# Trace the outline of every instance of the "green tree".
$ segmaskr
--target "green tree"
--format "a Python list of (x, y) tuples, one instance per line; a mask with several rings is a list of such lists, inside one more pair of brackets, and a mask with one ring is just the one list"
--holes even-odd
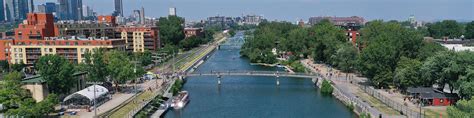
[(435, 55), (439, 52), (443, 51), (447, 51), (448, 49), (444, 47), (440, 44), (435, 42), (424, 41), (421, 47), (418, 52), (419, 52), (417, 56), (417, 59), (421, 60), (425, 60), (429, 57), (431, 57)]
[(129, 58), (126, 52), (118, 51), (111, 51), (106, 54), (107, 56), (107, 67), (110, 73), (109, 73), (112, 78), (113, 82), (114, 83), (117, 90), (118, 90), (119, 84), (122, 84), (126, 82), (126, 81), (133, 80), (141, 75), (143, 75), (145, 72), (142, 67), (138, 64), (134, 64), (136, 63), (140, 63), (136, 59), (132, 60)]
[(344, 43), (339, 45), (335, 55), (332, 56), (331, 59), (333, 62), (332, 64), (344, 72), (349, 72), (356, 68), (355, 67), (355, 66), (358, 54), (357, 49), (354, 47), (353, 47), (351, 43)]
[(0, 68), (1, 70), (0, 71), (3, 72), (7, 72), (11, 69), (8, 68), (10, 68), (9, 64), (7, 60), (1, 60), (0, 63)]
[(308, 49), (307, 44), (308, 46), (307, 42), (309, 39), (309, 33), (306, 29), (302, 28), (298, 28), (291, 30), (289, 33), (288, 38), (282, 40), (279, 45), (280, 49), (290, 52), (291, 52), (296, 55), (298, 55), (303, 54), (308, 55), (309, 52), (306, 50)]
[(21, 72), (26, 66), (26, 64), (22, 63), (18, 63), (20, 64), (13, 64), (10, 66), (12, 70), (12, 71), (16, 71)]
[(68, 60), (63, 57), (61, 57), (57, 55), (47, 55), (39, 58), (38, 62), (36, 63), (36, 67), (38, 71), (41, 76), (46, 82), (51, 93), (66, 94), (70, 91), (71, 86), (73, 86), (76, 81), (73, 77), (74, 71), (74, 67), (70, 64)]
[(322, 84), (321, 85), (321, 92), (322, 94), (331, 95), (333, 93), (333, 89), (334, 89), (331, 84), (330, 81), (326, 80), (323, 80)]
[(176, 16), (169, 16), (167, 17), (163, 17), (159, 18), (157, 25), (160, 30), (160, 37), (164, 44), (169, 44), (178, 45), (179, 42), (185, 38), (184, 31), (183, 32), (184, 26), (183, 28), (184, 20), (184, 19), (180, 17)]
[(309, 49), (313, 49), (312, 58), (316, 61), (318, 61), (331, 64), (333, 60), (330, 60), (330, 57), (335, 54), (337, 50), (337, 46), (345, 42), (346, 37), (343, 30), (335, 26), (330, 22), (328, 20), (324, 20), (320, 22), (321, 23), (315, 25), (310, 28), (310, 33), (311, 39), (307, 42)]
[(180, 41), (180, 46), (185, 50), (190, 50), (195, 47), (199, 46), (202, 42), (202, 39), (198, 37), (194, 36), (187, 38), (184, 40)]
[(415, 87), (423, 85), (424, 81), (425, 82), (422, 78), (420, 70), (423, 63), (415, 59), (411, 59), (404, 57), (402, 57), (399, 61), (396, 69), (394, 75), (395, 73), (394, 81), (395, 85), (396, 85), (402, 90), (406, 90), (407, 87)]
[(419, 33), (412, 29), (403, 28), (400, 24), (392, 22), (386, 23), (382, 21), (373, 21), (368, 23), (368, 25), (361, 30), (361, 40), (358, 42), (363, 48), (359, 57), (357, 66), (359, 71), (365, 76), (369, 78), (370, 82), (375, 85), (379, 87), (388, 85), (392, 83), (393, 73), (400, 58), (401, 57), (414, 58), (419, 54), (419, 50), (422, 46), (422, 42), (423, 38)]
[(470, 39), (474, 39), (474, 21), (469, 22), (467, 25), (466, 23), (465, 32), (465, 38)]
[(149, 51), (144, 51), (146, 52), (141, 52), (135, 53), (135, 54), (140, 61), (141, 65), (143, 66), (147, 66), (151, 64), (153, 64), (153, 60), (152, 53)]
[(465, 100), (461, 100), (456, 103), (457, 104), (453, 106), (449, 106), (447, 109), (448, 116), (451, 118), (470, 118), (474, 117), (474, 97), (471, 97), (471, 99)]
[(88, 74), (88, 80), (91, 81), (105, 82), (108, 75), (108, 72), (107, 65), (104, 58), (105, 50), (103, 49), (94, 49), (93, 52), (94, 53), (86, 52), (85, 57), (84, 63), (85, 67), (85, 70)]
[(463, 28), (457, 21), (453, 20), (442, 20), (444, 21), (433, 23), (435, 24), (428, 25), (428, 31), (429, 31), (431, 36), (435, 38), (441, 38), (445, 37), (452, 38), (457, 38), (461, 36), (463, 31)]
[(54, 110), (55, 105), (59, 103), (58, 96), (55, 94), (49, 94), (47, 98), (46, 99), (42, 101), (37, 103), (31, 98), (26, 99), (22, 102), (20, 103), (18, 108), (14, 109), (9, 109), (6, 113), (6, 115), (13, 116), (32, 117), (44, 117), (49, 115), (50, 112), (51, 114)]
[(459, 89), (459, 93), (462, 98), (468, 99), (473, 96), (474, 96), (474, 67), (472, 66), (470, 66), (468, 70), (467, 68), (467, 74), (461, 77), (461, 79), (459, 81), (460, 86)]
[(20, 103), (31, 96), (29, 92), (21, 87), (22, 83), (21, 82), (22, 78), (22, 74), (19, 72), (14, 71), (4, 75), (3, 80), (3, 82), (0, 87), (0, 104), (3, 104), (5, 109), (12, 109), (17, 108)]

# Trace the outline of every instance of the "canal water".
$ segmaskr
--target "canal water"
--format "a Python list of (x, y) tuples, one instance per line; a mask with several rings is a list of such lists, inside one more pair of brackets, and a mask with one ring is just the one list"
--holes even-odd
[[(337, 101), (334, 97), (321, 95), (318, 90), (313, 85), (310, 79), (280, 77), (280, 86), (277, 86), (275, 77), (261, 77), (239, 76), (223, 76), (221, 85), (217, 85), (217, 77), (206, 76), (204, 77), (191, 77), (187, 78), (187, 83), (182, 88), (190, 93), (190, 101), (187, 106), (180, 110), (171, 110), (164, 116), (167, 118), (306, 118), (346, 118), (355, 116), (341, 102)], [(251, 65), (248, 59), (240, 56), (239, 49), (229, 49), (223, 48), (214, 53), (208, 60), (199, 67), (196, 71), (206, 72), (215, 71), (238, 70), (273, 71), (284, 71), (282, 68)], [(231, 38), (229, 42), (238, 41), (240, 38)], [(235, 37), (240, 37), (243, 33), (238, 33)]]

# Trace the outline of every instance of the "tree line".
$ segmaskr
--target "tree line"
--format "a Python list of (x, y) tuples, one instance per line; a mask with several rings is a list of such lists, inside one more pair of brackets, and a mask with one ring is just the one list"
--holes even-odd
[(315, 62), (328, 64), (345, 72), (356, 72), (368, 78), (370, 83), (376, 87), (381, 88), (387, 88), (392, 86), (404, 90), (408, 87), (430, 87), (435, 84), (439, 84), (442, 88), (445, 84), (449, 85), (451, 90), (459, 90), (461, 98), (469, 98), (474, 95), (474, 79), (470, 76), (474, 68), (474, 56), (473, 52), (455, 52), (447, 49), (435, 42), (430, 40), (424, 40), (422, 30), (403, 27), (399, 22), (387, 22), (376, 20), (367, 23), (360, 31), (361, 36), (358, 38), (356, 46), (352, 45), (348, 40), (343, 29), (333, 25), (328, 21), (323, 21), (317, 24), (307, 28), (299, 27), (287, 22), (265, 22), (258, 26), (253, 33), (253, 37), (248, 38), (241, 51), (242, 55), (248, 57), (252, 62), (259, 63), (278, 63), (276, 59), (277, 55), (272, 54), (272, 49), (277, 49), (279, 53), (292, 54), (291, 59), (312, 58)]
[(460, 39), (463, 34), (465, 39), (474, 39), (474, 21), (473, 21), (466, 23), (461, 23), (454, 20), (442, 20), (444, 21), (440, 21), (433, 23), (429, 23), (425, 25), (427, 26), (420, 29), (424, 30), (424, 31), (426, 35), (424, 36), (429, 36), (434, 38), (441, 39), (445, 37), (450, 38), (455, 38)]

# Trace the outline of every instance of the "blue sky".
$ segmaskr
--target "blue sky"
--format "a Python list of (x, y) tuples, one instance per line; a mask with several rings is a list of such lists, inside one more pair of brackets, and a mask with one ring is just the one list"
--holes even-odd
[[(176, 7), (179, 16), (184, 17), (189, 20), (197, 20), (204, 19), (209, 16), (221, 15), (228, 16), (239, 16), (242, 14), (253, 14), (262, 15), (270, 20), (278, 20), (295, 21), (299, 19), (307, 20), (310, 16), (361, 16), (369, 20), (377, 19), (392, 20), (405, 20), (411, 15), (415, 15), (417, 20), (433, 21), (447, 19), (462, 20), (469, 21), (474, 20), (474, 0), (124, 0), (125, 15), (129, 15), (133, 9), (138, 9), (142, 6), (145, 7), (146, 16), (156, 17), (167, 16), (169, 7)], [(83, 0), (84, 4), (92, 7), (100, 14), (110, 14), (113, 10), (113, 0)], [(35, 0), (36, 4), (43, 3), (47, 1), (57, 1), (55, 0)]]

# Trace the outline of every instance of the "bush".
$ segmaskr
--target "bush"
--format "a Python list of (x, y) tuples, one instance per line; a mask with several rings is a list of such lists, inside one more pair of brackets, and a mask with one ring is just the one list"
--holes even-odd
[(173, 93), (173, 95), (175, 95), (181, 90), (183, 83), (184, 82), (180, 79), (177, 79), (173, 85), (171, 89)]
[(321, 93), (327, 95), (331, 95), (333, 91), (333, 88), (329, 81), (325, 80), (323, 80), (321, 87)]

